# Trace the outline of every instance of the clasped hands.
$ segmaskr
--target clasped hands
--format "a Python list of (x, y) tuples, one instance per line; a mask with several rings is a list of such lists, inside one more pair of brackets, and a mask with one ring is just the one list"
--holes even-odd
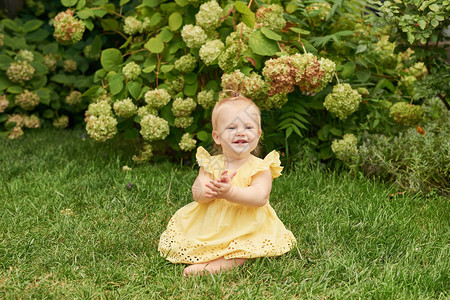
[(211, 198), (209, 199), (220, 198), (226, 198), (227, 193), (231, 190), (232, 187), (231, 182), (235, 175), (236, 175), (237, 171), (233, 171), (230, 175), (228, 170), (224, 170), (221, 174), (220, 178), (215, 181), (210, 179), (209, 183), (205, 184), (206, 187), (210, 189), (205, 192), (205, 198)]

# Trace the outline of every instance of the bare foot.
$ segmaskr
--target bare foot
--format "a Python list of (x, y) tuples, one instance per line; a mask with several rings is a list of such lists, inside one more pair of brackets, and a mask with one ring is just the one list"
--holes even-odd
[(183, 274), (185, 276), (194, 275), (198, 274), (199, 275), (203, 275), (207, 272), (214, 274), (220, 273), (223, 270), (228, 270), (240, 265), (243, 265), (247, 259), (242, 258), (230, 259), (224, 259), (223, 257), (209, 262), (204, 263), (194, 264), (184, 269)]

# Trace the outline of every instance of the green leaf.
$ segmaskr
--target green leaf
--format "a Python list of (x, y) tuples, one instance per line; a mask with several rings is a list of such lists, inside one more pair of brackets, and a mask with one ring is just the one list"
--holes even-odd
[(2, 54), (0, 54), (0, 69), (5, 70), (7, 70), (12, 62), (13, 62), (13, 60), (10, 56)]
[(251, 28), (254, 28), (255, 22), (255, 15), (245, 3), (238, 1), (234, 3), (235, 8), (242, 14), (242, 20), (245, 24), (246, 25)]
[(119, 25), (118, 21), (114, 19), (109, 18), (107, 19), (102, 19), (101, 22), (102, 28), (106, 31), (112, 31), (117, 30), (119, 29)]
[(429, 9), (435, 12), (439, 12), (440, 8), (439, 5), (435, 4), (433, 4), (429, 6)]
[(144, 73), (151, 73), (156, 67), (156, 65), (150, 65), (152, 66), (145, 67), (143, 70)]
[(180, 13), (176, 12), (173, 12), (169, 17), (168, 21), (168, 25), (170, 30), (174, 31), (178, 30), (181, 26), (183, 22), (183, 19)]
[(17, 24), (13, 21), (10, 19), (6, 18), (1, 21), (1, 22), (5, 27), (13, 31), (17, 32), (19, 28)]
[(297, 33), (305, 35), (309, 35), (310, 33), (311, 32), (303, 29), (302, 29), (294, 27), (291, 27), (290, 30)]
[(418, 21), (418, 24), (423, 31), (425, 29), (427, 24), (425, 20), (422, 19)]
[(47, 109), (43, 112), (42, 117), (48, 119), (49, 119), (53, 118), (54, 114), (53, 110), (49, 109)]
[(79, 0), (76, 7), (77, 10), (80, 10), (85, 7), (86, 3), (86, 0)]
[(355, 74), (359, 81), (363, 82), (363, 83), (368, 81), (371, 75), (370, 72), (364, 71), (357, 71)]
[(123, 63), (123, 59), (122, 55), (120, 51), (114, 48), (110, 48), (103, 51), (102, 50), (101, 59), (101, 64), (105, 70), (109, 71), (113, 71), (117, 70), (119, 66)]
[(367, 45), (358, 45), (356, 49), (356, 54), (364, 52), (367, 50)]
[(89, 19), (85, 19), (87, 20), (84, 20), (84, 22), (86, 26), (86, 28), (90, 31), (92, 31), (94, 27), (94, 23)]
[(192, 84), (186, 84), (183, 89), (183, 93), (188, 96), (195, 96), (197, 92), (198, 88), (198, 84), (199, 83), (195, 82)]
[(45, 64), (38, 62), (34, 61), (30, 63), (35, 69), (36, 74), (46, 74), (48, 71), (47, 66)]
[(261, 30), (261, 31), (265, 37), (266, 36), (269, 39), (273, 40), (278, 41), (282, 40), (282, 37), (278, 34), (271, 30), (266, 27), (262, 27)]
[(343, 132), (342, 134), (342, 130), (336, 128), (332, 128), (328, 131), (331, 133), (336, 136), (340, 136), (338, 137), (342, 136)]
[(26, 40), (29, 42), (39, 42), (43, 41), (50, 35), (48, 31), (42, 28), (40, 28), (32, 32), (26, 34)]
[(342, 77), (347, 78), (351, 77), (354, 74), (356, 66), (354, 62), (352, 61), (350, 61), (343, 65), (343, 67), (341, 73), (340, 73)]
[(259, 55), (266, 56), (272, 56), (276, 54), (279, 50), (279, 48), (276, 42), (268, 39), (267, 39), (259, 30), (254, 32), (251, 36), (249, 40), (249, 46), (252, 50), (255, 53)]
[(146, 6), (154, 8), (158, 6), (161, 2), (160, 0), (143, 0), (142, 4)]
[(184, 76), (185, 82), (188, 84), (192, 84), (197, 81), (198, 75), (197, 77), (197, 73), (189, 72), (191, 73), (186, 73)]
[(160, 38), (161, 42), (162, 41), (165, 43), (167, 43), (173, 38), (174, 34), (174, 33), (170, 31), (166, 28), (163, 28), (161, 32), (156, 36)]
[(286, 130), (286, 139), (290, 137), (289, 136), (293, 133), (293, 129), (292, 127), (294, 126), (289, 126)]
[(437, 27), (439, 25), (439, 21), (435, 18), (431, 20), (431, 24), (433, 27)]
[(205, 131), (201, 131), (196, 134), (196, 135), (199, 140), (204, 142), (210, 139), (210, 134)]
[(95, 17), (96, 16), (97, 16), (101, 18), (102, 18), (109, 12), (106, 10), (101, 9), (98, 9), (94, 10)]
[(94, 96), (97, 92), (98, 91), (103, 88), (99, 85), (96, 85), (91, 87), (82, 94), (83, 96), (90, 97)]
[(18, 94), (23, 92), (23, 88), (21, 86), (13, 85), (15, 86), (11, 86), (7, 88), (7, 92), (13, 94)]
[(151, 26), (155, 26), (156, 25), (161, 21), (162, 17), (161, 13), (157, 12), (151, 16), (149, 25)]
[(140, 135), (139, 131), (135, 128), (130, 128), (132, 129), (126, 129), (124, 133), (126, 139), (134, 139), (139, 137)]
[(170, 64), (168, 65), (162, 65), (160, 69), (163, 73), (167, 73), (171, 71), (174, 67), (174, 65)]
[(161, 40), (156, 37), (155, 38), (151, 38), (144, 46), (144, 48), (148, 49), (150, 52), (155, 53), (159, 53), (163, 52), (164, 48), (164, 44)]
[(94, 75), (94, 82), (97, 82), (104, 78), (106, 76), (107, 72), (105, 69), (100, 69), (96, 71)]
[(4, 74), (0, 74), (0, 91), (3, 91), (4, 90), (13, 84)]
[(120, 0), (119, 5), (120, 6), (122, 6), (129, 2), (131, 0)]
[(415, 39), (413, 34), (411, 32), (407, 32), (407, 39), (410, 44), (413, 44)]
[(61, 4), (66, 7), (71, 7), (76, 5), (74, 4), (76, 4), (78, 0), (61, 0)]
[(83, 8), (83, 9), (77, 12), (77, 16), (81, 19), (87, 19), (95, 16), (93, 10), (89, 8)]
[(51, 104), (50, 103), (50, 93), (49, 89), (45, 88), (41, 88), (37, 90), (36, 91), (36, 92), (40, 99), (40, 103), (47, 105)]
[(120, 74), (115, 74), (117, 75), (113, 75), (108, 78), (109, 85), (112, 95), (116, 95), (121, 92), (124, 86), (124, 77)]
[(175, 0), (176, 3), (181, 7), (183, 7), (189, 4), (189, 1), (187, 0)]
[(42, 48), (42, 52), (45, 54), (54, 54), (58, 52), (58, 44), (56, 43), (51, 43), (46, 45)]
[(141, 90), (142, 90), (141, 85), (139, 82), (134, 81), (134, 82), (129, 83), (127, 84), (127, 88), (130, 94), (133, 98), (137, 100), (139, 97)]
[(28, 21), (23, 25), (23, 29), (25, 33), (31, 32), (41, 27), (44, 23), (43, 21), (35, 19)]

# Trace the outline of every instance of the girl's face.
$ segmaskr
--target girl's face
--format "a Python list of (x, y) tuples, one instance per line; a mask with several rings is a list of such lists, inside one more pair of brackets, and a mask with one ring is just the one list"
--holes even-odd
[(215, 143), (221, 146), (224, 154), (227, 157), (238, 159), (250, 154), (257, 146), (261, 135), (260, 118), (257, 110), (251, 105), (239, 103), (238, 105), (232, 104), (226, 104), (222, 107), (218, 116), (216, 129), (212, 131), (212, 135)]

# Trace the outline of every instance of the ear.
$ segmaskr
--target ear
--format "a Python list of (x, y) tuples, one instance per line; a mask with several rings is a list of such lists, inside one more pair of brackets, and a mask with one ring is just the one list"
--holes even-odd
[(212, 136), (215, 143), (219, 145), (220, 145), (219, 135), (218, 135), (217, 131), (213, 130), (212, 132)]

